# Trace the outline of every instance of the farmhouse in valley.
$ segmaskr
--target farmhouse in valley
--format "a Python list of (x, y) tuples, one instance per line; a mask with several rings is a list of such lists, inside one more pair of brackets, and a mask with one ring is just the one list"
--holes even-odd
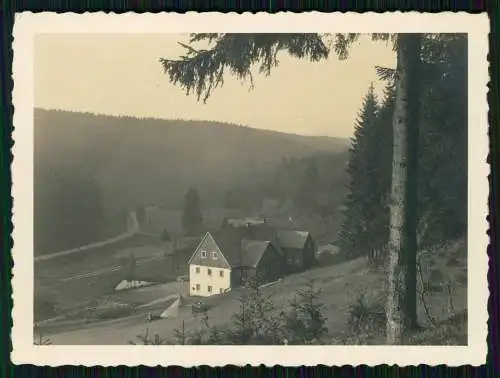
[(315, 262), (315, 244), (308, 232), (289, 230), (277, 230), (265, 225), (248, 225), (244, 227), (230, 228), (212, 232), (207, 232), (195, 250), (188, 262), (189, 268), (190, 296), (209, 296), (226, 292), (237, 286), (241, 285), (246, 279), (256, 277), (262, 282), (272, 282), (291, 272), (304, 270), (310, 268)]

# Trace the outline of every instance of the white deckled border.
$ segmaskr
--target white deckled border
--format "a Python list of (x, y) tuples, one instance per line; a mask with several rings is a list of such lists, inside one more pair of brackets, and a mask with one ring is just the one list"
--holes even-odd
[[(12, 359), (14, 363), (57, 366), (69, 364), (90, 366), (143, 365), (178, 365), (185, 366), (210, 365), (214, 366), (252, 364), (296, 366), (301, 365), (356, 365), (397, 364), (401, 366), (422, 364), (477, 365), (485, 363), (487, 347), (487, 302), (489, 295), (487, 283), (488, 260), (486, 250), (488, 244), (486, 215), (487, 207), (489, 166), (486, 162), (488, 147), (487, 127), (488, 39), (489, 26), (487, 16), (448, 12), (436, 14), (410, 13), (321, 13), (237, 14), (206, 13), (116, 14), (94, 13), (78, 14), (32, 13), (16, 14), (13, 48), (14, 52), (13, 71), (14, 82), (13, 101), (15, 108), (12, 180), (14, 238), (13, 257), (15, 262), (12, 281), (14, 301), (12, 339), (13, 346)], [(33, 346), (33, 106), (33, 55), (34, 35), (41, 33), (155, 33), (228, 32), (343, 32), (374, 33), (423, 32), (427, 33), (460, 32), (469, 33), (469, 87), (468, 192), (469, 196), (468, 211), (468, 328), (469, 346), (236, 346), (65, 346), (61, 345)]]

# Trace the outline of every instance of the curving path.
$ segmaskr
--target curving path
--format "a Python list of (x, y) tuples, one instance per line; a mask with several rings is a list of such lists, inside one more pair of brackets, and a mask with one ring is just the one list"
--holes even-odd
[(85, 251), (90, 249), (107, 245), (115, 243), (133, 236), (139, 233), (140, 229), (139, 227), (139, 223), (137, 219), (136, 213), (131, 213), (129, 217), (127, 231), (115, 237), (99, 242), (92, 243), (84, 246), (45, 255), (36, 256), (34, 259), (35, 262), (48, 260), (76, 253)]

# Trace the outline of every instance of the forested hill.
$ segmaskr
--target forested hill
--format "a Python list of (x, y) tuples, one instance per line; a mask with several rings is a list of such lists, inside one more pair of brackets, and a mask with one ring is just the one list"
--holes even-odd
[[(35, 244), (37, 250), (60, 249), (80, 244), (83, 239), (91, 239), (97, 233), (115, 233), (113, 227), (105, 232), (109, 227), (96, 226), (100, 231), (92, 232), (90, 223), (97, 222), (93, 214), (103, 213), (101, 219), (115, 219), (122, 212), (138, 205), (155, 204), (181, 208), (186, 188), (196, 187), (205, 203), (211, 203), (221, 193), (236, 184), (255, 180), (256, 176), (274, 167), (285, 158), (308, 156), (317, 152), (346, 152), (350, 143), (347, 139), (337, 138), (300, 136), (217, 122), (148, 119), (96, 115), (85, 113), (36, 109), (34, 122), (35, 166)], [(72, 242), (61, 241), (58, 246), (53, 246), (53, 239), (64, 233), (63, 224), (77, 234)]]

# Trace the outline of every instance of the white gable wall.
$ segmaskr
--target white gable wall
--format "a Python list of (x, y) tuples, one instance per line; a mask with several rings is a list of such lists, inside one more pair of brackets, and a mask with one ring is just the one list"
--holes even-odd
[[(231, 289), (230, 282), (231, 269), (208, 267), (206, 266), (190, 264), (189, 268), (190, 288), (190, 296), (205, 296), (218, 295)], [(211, 276), (208, 272), (209, 268), (211, 271)], [(199, 272), (196, 272), (198, 268)]]

